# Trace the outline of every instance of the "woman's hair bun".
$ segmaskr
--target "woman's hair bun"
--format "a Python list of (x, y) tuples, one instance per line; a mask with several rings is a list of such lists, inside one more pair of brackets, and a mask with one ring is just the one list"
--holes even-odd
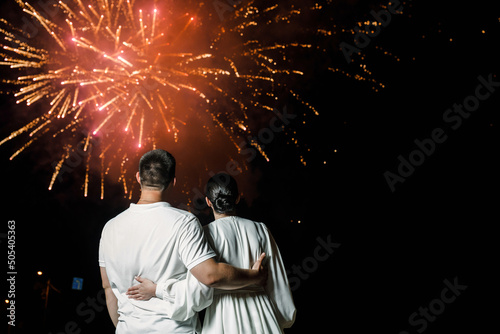
[(222, 214), (235, 212), (236, 208), (236, 203), (239, 194), (238, 189), (236, 182), (233, 177), (228, 174), (224, 173), (218, 173), (211, 177), (207, 183), (206, 190), (206, 195), (209, 199), (212, 204), (215, 211)]
[(212, 202), (215, 207), (216, 212), (225, 212), (234, 210), (235, 205), (235, 201), (234, 201), (226, 195), (221, 194), (215, 199), (215, 203)]

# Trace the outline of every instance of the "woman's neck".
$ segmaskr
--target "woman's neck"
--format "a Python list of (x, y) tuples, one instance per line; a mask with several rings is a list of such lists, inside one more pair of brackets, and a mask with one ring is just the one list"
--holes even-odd
[(233, 213), (220, 213), (214, 212), (216, 211), (212, 209), (214, 216), (215, 220), (223, 218), (230, 217), (236, 215)]
[(228, 217), (231, 215), (225, 214), (221, 214), (214, 212), (214, 216), (215, 220)]

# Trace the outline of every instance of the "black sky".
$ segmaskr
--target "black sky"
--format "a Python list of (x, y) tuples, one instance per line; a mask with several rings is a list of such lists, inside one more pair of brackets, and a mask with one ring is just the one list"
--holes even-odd
[[(493, 320), (493, 311), (487, 303), (494, 289), (493, 275), (495, 242), (493, 228), (498, 219), (498, 112), (500, 105), (500, 87), (491, 86), (490, 94), (468, 118), (462, 117), (460, 124), (442, 119), (448, 109), (474, 95), (482, 77), (500, 83), (499, 65), (500, 15), (491, 2), (415, 1), (407, 3), (403, 14), (393, 16), (391, 23), (364, 48), (367, 63), (375, 78), (387, 86), (377, 94), (365, 84), (326, 70), (344, 59), (339, 51), (330, 59), (312, 62), (310, 83), (302, 88), (303, 94), (320, 112), (320, 116), (307, 118), (306, 124), (292, 123), (289, 130), (296, 130), (311, 151), (296, 149), (285, 135), (278, 135), (267, 147), (271, 162), (256, 158), (241, 178), (255, 186), (255, 197), (241, 207), (241, 215), (267, 223), (277, 241), (287, 268), (310, 266), (316, 248), (329, 238), (340, 245), (324, 262), (316, 260), (317, 266), (301, 279), (294, 296), (298, 311), (296, 324), (286, 333), (302, 333), (306, 330), (339, 333), (381, 332), (388, 333), (413, 333), (483, 332)], [(128, 207), (129, 201), (122, 198), (120, 187), (110, 183), (104, 200), (82, 197), (77, 182), (70, 176), (53, 191), (46, 190), (51, 173), (50, 144), (34, 147), (11, 162), (8, 158), (16, 147), (8, 143), (0, 148), (2, 184), (2, 212), (1, 233), (6, 233), (8, 220), (16, 220), (16, 258), (18, 274), (16, 284), (17, 332), (60, 333), (73, 320), (82, 333), (113, 332), (107, 313), (100, 305), (91, 306), (100, 288), (97, 252), (101, 229), (108, 220)], [(419, 148), (415, 142), (430, 139), (435, 129), (441, 129), (446, 137), (425, 160), (391, 190), (384, 176), (387, 171), (397, 174), (401, 157), (407, 160)], [(428, 308), (446, 286), (445, 279), (468, 287), (423, 329), (424, 320), (417, 325), (409, 324), (409, 317), (421, 307)], [(1, 95), (1, 135), (7, 136), (18, 121), (11, 110), (12, 99)], [(46, 326), (42, 327), (43, 303), (39, 295), (48, 278), (62, 293), (50, 292)], [(370, 17), (370, 3), (350, 1), (340, 6), (357, 18)], [(84, 289), (78, 292), (71, 289), (72, 277), (84, 278)], [(286, 105), (293, 112), (300, 110), (300, 106), (291, 102)], [(379, 48), (393, 53), (400, 61), (383, 54)], [(207, 223), (211, 218), (202, 212), (199, 219)], [(3, 238), (2, 251), (6, 263), (7, 249)], [(299, 155), (304, 155), (308, 163), (302, 166)], [(44, 272), (42, 277), (35, 276), (38, 269)], [(2, 295), (9, 291), (2, 285)], [(345, 35), (342, 40), (353, 44)]]

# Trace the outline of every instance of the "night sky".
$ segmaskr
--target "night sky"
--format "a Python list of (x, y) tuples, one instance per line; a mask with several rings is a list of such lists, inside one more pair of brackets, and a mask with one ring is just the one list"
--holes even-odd
[[(306, 330), (329, 333), (419, 333), (486, 332), (494, 318), (491, 302), (495, 302), (494, 262), (494, 223), (498, 221), (498, 112), (500, 105), (500, 83), (499, 68), (500, 14), (491, 1), (410, 1), (405, 3), (403, 14), (393, 14), (391, 21), (362, 48), (363, 60), (376, 80), (386, 86), (376, 92), (370, 83), (349, 78), (327, 69), (336, 67), (350, 72), (360, 61), (348, 64), (339, 46), (342, 41), (355, 46), (353, 34), (342, 34), (310, 41), (329, 52), (294, 60), (307, 69), (300, 95), (320, 113), (312, 116), (300, 102), (290, 99), (278, 103), (277, 109), (295, 115), (282, 134), (277, 132), (265, 148), (269, 162), (259, 155), (248, 163), (248, 169), (235, 178), (243, 185), (244, 199), (240, 206), (239, 215), (266, 223), (276, 240), (287, 268), (297, 310), (296, 323), (285, 333), (302, 333)], [(9, 158), (19, 147), (19, 142), (0, 145), (0, 166), (2, 178), (2, 218), (0, 231), (5, 277), (8, 278), (6, 233), (11, 219), (15, 221), (16, 243), (16, 328), (9, 328), (11, 333), (112, 333), (113, 326), (99, 298), (101, 286), (97, 256), (100, 232), (107, 221), (128, 207), (130, 200), (123, 197), (122, 188), (111, 180), (106, 180), (106, 196), (82, 197), (80, 176), (70, 172), (51, 192), (47, 189), (53, 170), (55, 142), (37, 142), (11, 162)], [(324, 12), (317, 26), (330, 24), (332, 16), (345, 27), (352, 28), (360, 20), (374, 20), (369, 12), (387, 1), (338, 1), (334, 13)], [(0, 140), (25, 123), (15, 112), (15, 98), (0, 94)], [(184, 177), (188, 189), (202, 184), (210, 177), (205, 168), (195, 177)], [(59, 292), (51, 289), (46, 311), (41, 296), (49, 281)], [(183, 204), (186, 196), (174, 188), (171, 202), (175, 205)], [(196, 211), (203, 225), (214, 219), (207, 210)], [(83, 290), (72, 290), (73, 277), (83, 278)], [(9, 289), (4, 278), (1, 292), (6, 300)], [(300, 146), (289, 143), (295, 130)], [(6, 329), (8, 319), (4, 316), (2, 327)]]

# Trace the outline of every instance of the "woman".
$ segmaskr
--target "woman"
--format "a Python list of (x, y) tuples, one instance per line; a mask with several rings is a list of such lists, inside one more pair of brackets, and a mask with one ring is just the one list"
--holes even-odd
[(285, 269), (277, 246), (271, 234), (263, 223), (259, 223), (236, 216), (236, 205), (239, 200), (238, 188), (235, 180), (228, 174), (220, 173), (213, 176), (208, 182), (206, 188), (206, 200), (208, 205), (214, 213), (215, 221), (205, 227), (206, 237), (217, 255), (216, 261), (223, 262), (242, 268), (250, 268), (256, 258), (263, 252), (267, 255), (266, 260), (269, 270), (269, 278), (264, 288), (259, 287), (231, 291), (215, 290), (212, 304), (206, 310), (202, 334), (223, 333), (282, 333), (283, 328), (291, 327), (295, 319), (296, 311), (290, 291)]
[[(283, 328), (291, 327), (294, 322), (296, 312), (289, 286), (285, 268), (282, 261), (279, 250), (271, 234), (263, 223), (259, 223), (236, 216), (236, 205), (240, 199), (236, 181), (229, 175), (222, 172), (211, 177), (206, 186), (206, 200), (209, 207), (213, 210), (215, 221), (204, 227), (207, 239), (217, 255), (216, 261), (223, 262), (242, 268), (249, 268), (262, 252), (266, 253), (265, 263), (268, 267), (269, 273), (268, 281), (264, 287), (253, 287), (229, 291), (215, 289), (213, 293), (213, 302), (206, 310), (202, 334), (270, 334), (283, 333)], [(152, 283), (139, 278), (143, 285)], [(152, 285), (151, 291), (157, 288)], [(180, 290), (176, 290), (180, 298)]]

